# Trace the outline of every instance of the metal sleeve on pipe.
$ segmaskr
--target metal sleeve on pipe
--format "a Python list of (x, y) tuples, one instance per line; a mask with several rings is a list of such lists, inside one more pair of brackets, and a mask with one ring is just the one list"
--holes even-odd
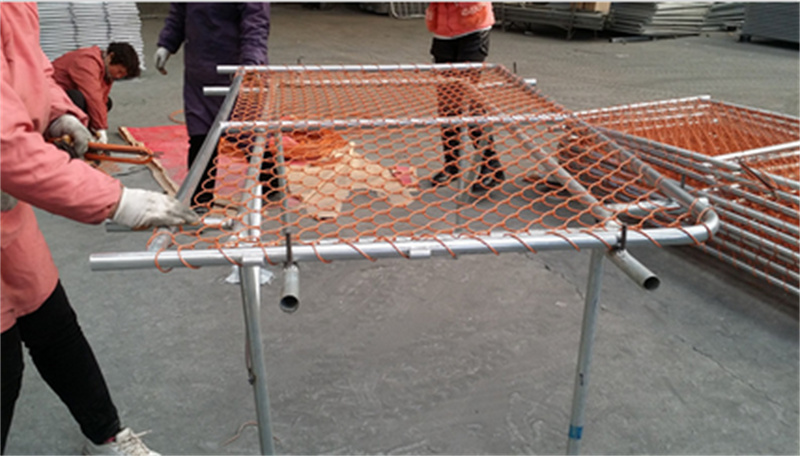
[(296, 263), (288, 264), (284, 269), (284, 282), (280, 302), (280, 309), (288, 313), (293, 313), (299, 308), (299, 269)]
[(653, 273), (631, 255), (625, 249), (616, 249), (607, 252), (606, 256), (612, 263), (624, 272), (641, 287), (648, 291), (652, 291), (656, 289), (660, 286), (660, 279)]

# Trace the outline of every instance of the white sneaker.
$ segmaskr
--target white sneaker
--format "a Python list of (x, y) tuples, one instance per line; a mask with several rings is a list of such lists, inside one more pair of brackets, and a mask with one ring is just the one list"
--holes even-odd
[(90, 455), (149, 456), (160, 456), (160, 454), (152, 451), (143, 443), (140, 437), (146, 434), (147, 432), (136, 434), (129, 428), (125, 428), (116, 435), (113, 441), (101, 445), (97, 445), (90, 441), (87, 442), (83, 450), (83, 455)]

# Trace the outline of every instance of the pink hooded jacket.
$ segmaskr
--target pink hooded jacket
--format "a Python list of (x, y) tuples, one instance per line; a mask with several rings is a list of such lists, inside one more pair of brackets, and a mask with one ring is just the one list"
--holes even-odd
[(43, 134), (52, 120), (66, 113), (71, 113), (86, 123), (86, 117), (69, 99), (53, 79), (53, 68), (40, 47), (38, 11), (35, 3), (4, 3), (0, 4), (0, 75), (2, 79), (0, 87), (0, 190), (18, 199), (16, 206), (0, 214), (0, 331), (4, 332), (15, 324), (16, 318), (37, 310), (56, 287), (58, 272), (38, 225), (31, 205), (84, 223), (100, 223), (108, 216), (120, 197), (121, 187), (119, 181), (92, 168), (83, 161), (70, 159), (69, 155), (45, 141)]
[(89, 117), (89, 125), (93, 130), (108, 129), (108, 115), (107, 104), (109, 95), (113, 82), (107, 78), (103, 52), (97, 45), (68, 52), (54, 60), (52, 64), (54, 69), (54, 80), (65, 90), (75, 89), (81, 91), (86, 100), (86, 106)]

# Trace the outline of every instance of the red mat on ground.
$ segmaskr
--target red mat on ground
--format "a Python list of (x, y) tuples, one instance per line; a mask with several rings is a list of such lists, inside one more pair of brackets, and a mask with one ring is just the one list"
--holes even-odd
[(126, 127), (134, 139), (142, 143), (154, 153), (156, 158), (165, 169), (172, 180), (179, 185), (183, 182), (188, 172), (187, 164), (188, 144), (189, 139), (184, 125), (171, 125), (167, 126), (147, 127), (142, 128), (132, 127)]
[[(180, 186), (188, 173), (187, 160), (189, 145), (189, 138), (184, 125), (166, 125), (168, 126), (145, 127), (125, 127), (135, 140), (142, 143), (151, 150), (164, 169), (171, 180)], [(229, 176), (229, 178), (223, 177), (222, 182), (217, 182), (215, 191), (217, 198), (230, 199), (238, 187), (238, 182), (234, 178), (238, 172), (244, 173), (246, 168), (245, 163), (234, 161), (229, 156), (223, 155), (219, 157), (218, 176)]]

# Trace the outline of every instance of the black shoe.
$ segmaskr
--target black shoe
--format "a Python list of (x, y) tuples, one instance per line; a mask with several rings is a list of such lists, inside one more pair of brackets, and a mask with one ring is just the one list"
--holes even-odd
[(448, 184), (456, 178), (457, 170), (451, 170), (446, 168), (440, 171), (433, 175), (431, 182), (435, 185), (441, 185)]
[(489, 174), (481, 173), (477, 182), (472, 185), (471, 190), (474, 193), (484, 193), (495, 187), (500, 186), (505, 179), (505, 175), (502, 170), (498, 170), (493, 173)]
[(264, 194), (267, 200), (271, 202), (276, 202), (281, 200), (282, 199), (282, 195), (280, 191), (278, 190), (271, 190), (267, 191), (266, 187), (262, 190), (265, 192)]
[(262, 174), (261, 178), (262, 186), (262, 196), (266, 198), (269, 201), (275, 202), (280, 200), (282, 195), (279, 189), (280, 187), (280, 182), (278, 178), (273, 176), (265, 179), (266, 175)]

